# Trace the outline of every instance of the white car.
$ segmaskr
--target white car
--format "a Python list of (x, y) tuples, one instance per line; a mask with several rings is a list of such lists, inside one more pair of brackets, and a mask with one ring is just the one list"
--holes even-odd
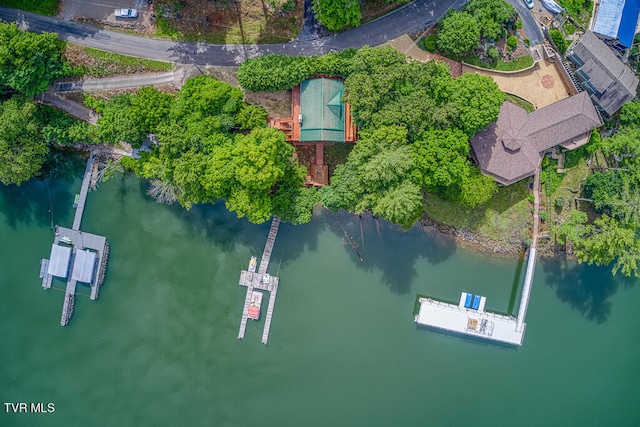
[(115, 17), (120, 18), (137, 18), (138, 16), (138, 10), (136, 9), (115, 9), (114, 11)]
[(534, 4), (533, 0), (523, 0), (525, 4), (529, 9), (533, 9), (534, 8)]

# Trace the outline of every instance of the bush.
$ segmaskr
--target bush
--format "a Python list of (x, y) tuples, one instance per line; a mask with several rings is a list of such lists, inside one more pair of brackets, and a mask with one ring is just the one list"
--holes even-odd
[(526, 38), (522, 41), (528, 46), (530, 46), (530, 40), (527, 38)]
[(548, 218), (548, 213), (544, 210), (540, 210), (539, 215), (541, 221), (545, 223)]
[(421, 40), (423, 45), (424, 49), (425, 50), (429, 52), (435, 52), (436, 50), (436, 37), (435, 33), (430, 35), (426, 36)]
[(518, 42), (517, 37), (513, 36), (509, 36), (507, 39), (507, 46), (512, 49), (510, 50), (515, 50)]
[(566, 202), (565, 198), (561, 196), (557, 196), (554, 201), (554, 205), (558, 208), (562, 208), (565, 206)]
[(490, 59), (494, 61), (498, 60), (500, 56), (498, 49), (494, 47), (490, 47), (487, 51), (487, 54)]
[(560, 31), (555, 29), (551, 29), (550, 31), (549, 29), (549, 34), (553, 42), (556, 46), (559, 52), (564, 55), (566, 52), (569, 44), (567, 40), (564, 39), (564, 37)]

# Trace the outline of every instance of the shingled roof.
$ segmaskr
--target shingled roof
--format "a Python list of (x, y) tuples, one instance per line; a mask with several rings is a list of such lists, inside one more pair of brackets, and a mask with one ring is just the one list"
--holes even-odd
[(572, 46), (567, 55), (578, 67), (577, 76), (583, 83), (584, 88), (592, 95), (593, 100), (609, 117), (621, 108), (623, 104), (635, 97), (639, 81), (632, 71), (615, 55), (607, 45), (590, 31), (586, 31), (578, 43)]
[(482, 172), (495, 178), (497, 182), (507, 185), (527, 177), (533, 175), (542, 155), (554, 146), (561, 146), (567, 149), (573, 149), (587, 143), (592, 130), (600, 126), (602, 122), (587, 93), (583, 92), (565, 99), (528, 114), (524, 109), (506, 101), (502, 106), (497, 120), (471, 138), (473, 152)]

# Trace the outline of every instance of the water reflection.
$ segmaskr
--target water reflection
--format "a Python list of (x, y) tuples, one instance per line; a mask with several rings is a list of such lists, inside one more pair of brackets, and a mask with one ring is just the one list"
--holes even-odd
[(539, 263), (546, 273), (546, 283), (555, 290), (557, 297), (563, 302), (568, 304), (589, 320), (601, 323), (607, 320), (611, 313), (612, 305), (610, 299), (616, 292), (621, 284), (627, 287), (632, 287), (635, 281), (621, 276), (612, 276), (610, 268), (600, 267), (584, 264), (577, 264), (574, 260), (570, 261), (564, 256), (556, 256), (552, 258), (542, 258)]

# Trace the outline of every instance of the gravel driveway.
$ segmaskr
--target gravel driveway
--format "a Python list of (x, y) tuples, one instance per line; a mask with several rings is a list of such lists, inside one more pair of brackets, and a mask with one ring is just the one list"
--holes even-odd
[[(135, 22), (142, 19), (142, 14), (149, 12), (149, 4), (147, 0), (62, 0), (60, 12), (57, 17), (66, 20), (72, 20), (78, 18), (85, 18), (96, 21), (104, 21), (113, 23), (120, 22)], [(113, 10), (117, 8), (135, 8), (139, 9), (139, 17), (134, 19), (128, 18), (115, 18)]]

